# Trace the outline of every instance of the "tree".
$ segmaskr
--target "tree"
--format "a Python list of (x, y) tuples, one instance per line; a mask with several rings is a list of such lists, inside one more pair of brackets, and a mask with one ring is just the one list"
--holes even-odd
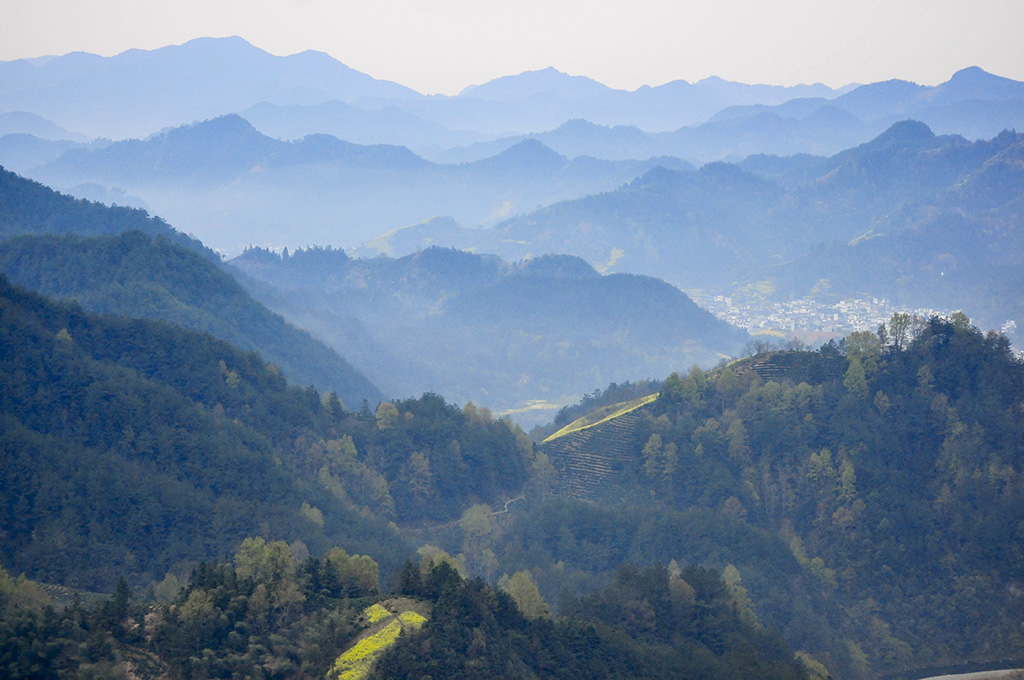
[(383, 430), (391, 429), (398, 424), (400, 418), (400, 414), (396, 406), (389, 402), (381, 402), (376, 411), (376, 419), (378, 429)]
[(961, 332), (968, 331), (972, 328), (971, 323), (971, 319), (961, 311), (957, 311), (949, 318), (955, 330)]
[(486, 573), (489, 561), (485, 553), (490, 552), (490, 558), (495, 557), (492, 549), (499, 532), (499, 528), (493, 518), (493, 512), (487, 504), (478, 504), (472, 506), (465, 511), (460, 520), (459, 525), (463, 535), (463, 553), (471, 570), (475, 573)]
[(722, 578), (726, 585), (729, 591), (731, 599), (737, 610), (741, 618), (748, 623), (756, 624), (757, 620), (753, 603), (746, 588), (742, 584), (742, 579), (739, 571), (733, 564), (727, 564), (723, 571)]
[(858, 331), (850, 334), (843, 341), (843, 345), (846, 355), (850, 360), (859, 359), (868, 375), (872, 374), (878, 369), (878, 362), (881, 352), (882, 344), (878, 335), (869, 331)]
[(278, 582), (295, 578), (297, 567), (296, 561), (288, 544), (283, 541), (273, 541), (268, 543), (261, 537), (244, 539), (235, 556), (236, 573), (239, 578), (246, 579), (251, 579), (257, 582)]
[(467, 574), (465, 562), (465, 557), (461, 554), (454, 558), (450, 554), (436, 546), (428, 544), (420, 547), (417, 551), (421, 558), (420, 570), (425, 575), (438, 565), (444, 564), (448, 566), (461, 577), (465, 578)]
[(893, 314), (889, 321), (888, 332), (888, 336), (892, 343), (893, 348), (897, 351), (902, 351), (908, 338), (912, 320), (909, 314), (897, 312)]
[(527, 571), (517, 571), (511, 577), (504, 575), (499, 581), (498, 586), (512, 598), (521, 612), (526, 618), (533, 619), (543, 618), (548, 620), (551, 615), (550, 609), (540, 593), (538, 587), (531, 574)]
[(868, 395), (868, 386), (863, 365), (859, 358), (852, 358), (849, 363), (849, 367), (844, 376), (843, 384), (848, 393), (860, 399), (866, 399)]
[(649, 438), (642, 451), (642, 458), (644, 462), (644, 469), (645, 475), (652, 480), (658, 476), (661, 466), (661, 460), (663, 449), (663, 444), (661, 436), (654, 432)]
[(324, 556), (324, 567), (331, 577), (347, 594), (359, 596), (371, 595), (379, 592), (379, 566), (371, 557), (362, 555), (350, 555), (343, 549), (339, 547), (334, 547)]
[(178, 618), (191, 634), (196, 655), (198, 656), (200, 649), (200, 644), (207, 626), (215, 614), (215, 609), (213, 599), (207, 591), (197, 588), (192, 591), (186, 601), (177, 611)]
[(429, 459), (422, 451), (415, 451), (410, 456), (408, 466), (408, 485), (411, 496), (419, 503), (425, 502), (431, 495), (433, 491), (433, 476)]
[(748, 443), (748, 435), (747, 430), (741, 419), (737, 417), (730, 424), (726, 433), (729, 455), (734, 461), (744, 461), (748, 459), (751, 453)]
[(305, 600), (297, 579), (298, 564), (289, 545), (283, 541), (273, 541), (268, 543), (261, 537), (245, 539), (235, 556), (236, 574), (240, 579), (250, 579), (257, 584), (249, 603), (250, 617), (258, 627), (273, 626), (281, 617), (287, 617), (298, 604)]

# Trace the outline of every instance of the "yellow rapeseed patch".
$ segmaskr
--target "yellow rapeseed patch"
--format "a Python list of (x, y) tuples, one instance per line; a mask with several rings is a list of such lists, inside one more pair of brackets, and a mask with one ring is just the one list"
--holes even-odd
[(398, 639), (402, 629), (401, 623), (397, 619), (392, 621), (376, 633), (361, 640), (338, 658), (332, 668), (329, 675), (340, 680), (360, 680), (367, 675), (373, 662), (380, 653)]
[(413, 611), (404, 611), (397, 617), (403, 626), (415, 629), (420, 629), (427, 619), (423, 616)]
[(328, 674), (329, 680), (363, 680), (369, 673), (374, 662), (385, 650), (396, 642), (403, 630), (419, 630), (428, 619), (415, 611), (403, 611), (398, 616), (394, 616), (378, 603), (366, 608), (363, 613), (372, 624), (378, 623), (392, 617), (390, 621), (376, 632), (362, 639), (338, 657)]
[(371, 624), (376, 624), (391, 616), (390, 612), (379, 603), (375, 603), (365, 609), (363, 613)]

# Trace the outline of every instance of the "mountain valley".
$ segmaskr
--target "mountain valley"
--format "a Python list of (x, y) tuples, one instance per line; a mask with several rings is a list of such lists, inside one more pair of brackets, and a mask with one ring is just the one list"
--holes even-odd
[(83, 52), (0, 63), (0, 676), (7, 678), (190, 680), (218, 678), (377, 680), (383, 678), (913, 680), (963, 671), (1024, 668), (1024, 239), (1024, 84), (967, 66), (936, 86), (896, 80), (844, 86), (743, 84), (716, 77), (622, 90), (550, 67), (498, 78), (445, 97), (368, 76), (316, 50), (279, 58), (235, 36), (103, 56)]

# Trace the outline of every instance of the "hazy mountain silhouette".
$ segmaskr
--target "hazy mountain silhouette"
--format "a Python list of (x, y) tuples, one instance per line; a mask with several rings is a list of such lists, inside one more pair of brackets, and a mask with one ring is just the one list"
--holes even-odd
[[(848, 117), (845, 122), (846, 129), (860, 136), (858, 142), (866, 141), (897, 121), (910, 118), (924, 122), (940, 134), (960, 134), (970, 139), (980, 139), (994, 136), (1005, 129), (1024, 128), (1024, 83), (990, 74), (976, 66), (957, 71), (947, 82), (933, 87), (923, 86), (903, 80), (895, 80), (863, 85), (828, 102), (822, 100), (816, 110), (808, 111), (816, 100), (792, 101), (776, 106), (735, 107), (721, 112), (715, 117), (750, 118), (767, 111), (786, 118), (806, 119), (824, 109), (845, 112)], [(794, 148), (788, 153), (813, 151), (808, 148)]]
[(36, 114), (23, 111), (10, 111), (5, 113), (0, 113), (0, 137), (12, 134), (24, 134), (51, 141), (73, 141), (84, 142), (88, 139), (80, 134), (71, 132)]
[(52, 140), (44, 139), (25, 133), (11, 133), (0, 137), (0, 164), (9, 170), (23, 174), (27, 174), (37, 167), (57, 159), (67, 151), (80, 147), (79, 143), (63, 140)]
[(362, 74), (319, 52), (309, 51), (285, 57), (275, 57), (237, 37), (229, 38), (202, 38), (152, 51), (130, 50), (110, 58), (77, 53), (38, 62), (25, 60), (0, 63), (0, 109), (31, 111), (66, 127), (92, 135), (118, 138), (147, 135), (159, 129), (247, 108), (262, 101), (284, 104), (312, 104), (335, 99), (350, 102), (369, 97), (405, 98), (418, 95), (408, 88)]
[[(570, 121), (552, 130), (524, 135), (515, 135), (436, 152), (430, 157), (448, 162), (465, 162), (491, 155), (527, 137), (535, 137), (565, 156), (588, 155), (609, 159), (672, 156), (699, 163), (720, 160), (737, 161), (754, 154), (794, 155), (800, 153), (831, 155), (874, 138), (896, 122), (910, 117), (923, 121), (942, 134), (961, 134), (972, 139), (990, 138), (1004, 129), (1024, 128), (1024, 83), (1002, 78), (974, 67), (957, 72), (948, 82), (932, 88), (898, 80), (861, 86), (837, 97), (798, 97), (778, 103), (730, 103), (724, 92), (735, 102), (760, 98), (770, 102), (779, 92), (746, 85), (746, 89), (718, 80), (702, 81), (688, 90), (682, 83), (673, 86), (681, 91), (688, 91), (699, 101), (726, 105), (704, 121), (664, 132), (649, 132), (657, 126), (629, 125), (599, 125), (589, 121), (603, 120), (597, 106), (586, 114), (587, 118)], [(627, 94), (639, 100), (646, 96), (643, 89)], [(633, 110), (640, 116), (651, 111), (638, 104)], [(668, 106), (673, 110), (690, 105), (679, 102)], [(623, 93), (614, 91), (606, 97), (619, 96)]]
[(361, 244), (388, 230), (445, 214), (469, 225), (491, 222), (557, 201), (615, 188), (657, 165), (688, 166), (671, 158), (642, 161), (604, 161), (582, 157), (569, 160), (534, 140), (526, 140), (492, 158), (461, 165), (441, 165), (428, 162), (403, 147), (387, 145), (358, 146), (327, 135), (312, 135), (290, 143), (262, 135), (242, 118), (233, 115), (166, 131), (145, 140), (126, 140), (96, 150), (78, 148), (32, 172), (32, 176), (69, 191), (86, 183), (140, 197), (151, 209), (215, 248), (237, 253), (247, 245)]
[(418, 153), (433, 149), (441, 149), (475, 142), (483, 138), (479, 133), (450, 130), (443, 125), (425, 120), (394, 106), (372, 111), (355, 107), (339, 101), (329, 101), (314, 105), (278, 105), (262, 102), (238, 112), (264, 135), (283, 139), (298, 139), (311, 134), (324, 133), (358, 144), (395, 144), (409, 147)]
[[(638, 159), (667, 155), (698, 161), (741, 158), (752, 153), (833, 153), (876, 136), (893, 122), (913, 116), (943, 133), (960, 133), (972, 138), (991, 137), (1003, 129), (1024, 126), (1024, 84), (971, 67), (958, 72), (947, 82), (933, 88), (899, 80), (833, 89), (820, 84), (785, 87), (736, 83), (713, 76), (694, 83), (679, 80), (633, 91), (616, 90), (584, 76), (571, 76), (551, 68), (510, 75), (467, 88), (457, 96), (423, 96), (408, 88), (359, 73), (324, 54), (310, 51), (276, 58), (238, 38), (205, 38), (151, 51), (133, 50), (108, 58), (79, 53), (43, 59), (0, 62), (0, 110), (29, 112), (68, 129), (116, 138), (143, 137), (161, 129), (244, 111), (265, 135), (293, 139), (321, 132), (361, 144), (401, 144), (434, 161), (465, 162), (496, 154), (525, 136), (552, 130), (548, 144), (569, 158), (581, 155), (615, 159)], [(565, 122), (585, 120), (600, 128), (589, 132), (558, 130)], [(454, 148), (501, 139), (501, 144), (465, 149)], [(52, 131), (17, 130), (53, 139)]]
[[(582, 118), (604, 125), (635, 125), (648, 130), (670, 130), (705, 120), (723, 107), (739, 104), (777, 104), (795, 97), (834, 97), (840, 92), (821, 85), (789, 87), (748, 85), (711, 78), (692, 84), (682, 80), (629, 92), (610, 88), (583, 76), (569, 76), (552, 68), (503, 77), (465, 89), (460, 95), (426, 97), (400, 85), (361, 74), (322, 53), (310, 51), (285, 57), (275, 57), (238, 38), (203, 38), (150, 51), (131, 50), (110, 58), (81, 53), (43, 59), (0, 62), (0, 110), (28, 111), (85, 134), (118, 138), (141, 137), (162, 129), (245, 109), (265, 102), (280, 106), (314, 106), (337, 100), (373, 113), (393, 107), (444, 128), (496, 135), (552, 129), (569, 119)], [(331, 131), (302, 129), (302, 134)]]
[(582, 76), (571, 76), (550, 67), (542, 70), (528, 71), (515, 75), (499, 77), (481, 85), (468, 86), (460, 92), (458, 96), (508, 102), (546, 95), (551, 95), (570, 100), (588, 99), (608, 94), (612, 89), (592, 79)]
[[(580, 257), (546, 256), (515, 264), (458, 250), (431, 248), (400, 258), (352, 259), (344, 251), (314, 248), (280, 256), (261, 249), (248, 250), (230, 263), (262, 285), (251, 285), (252, 293), (294, 322), (308, 328), (341, 348), (390, 394), (412, 394), (433, 390), (459, 402), (470, 400), (498, 409), (520, 408), (531, 400), (546, 399), (555, 405), (568, 403), (599, 385), (643, 375), (659, 376), (668, 369), (715, 361), (718, 354), (737, 350), (746, 335), (702, 310), (677, 288), (649, 277), (629, 275), (602, 276)], [(547, 421), (554, 411), (548, 409), (524, 417), (534, 423)]]

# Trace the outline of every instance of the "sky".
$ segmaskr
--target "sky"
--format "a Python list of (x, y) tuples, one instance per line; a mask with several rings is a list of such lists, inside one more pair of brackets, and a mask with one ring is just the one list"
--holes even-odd
[(714, 75), (741, 82), (787, 85), (821, 82), (832, 87), (900, 78), (928, 85), (940, 84), (961, 68), (975, 65), (998, 75), (1024, 81), (1024, 0), (630, 0), (172, 0), (0, 0), (0, 61), (81, 51), (110, 56), (131, 48), (153, 49), (202, 37), (240, 36), (268, 52), (281, 56), (311, 49), (325, 52), (349, 66), (377, 78), (392, 80), (427, 94), (450, 94), (501, 76), (552, 66), (568, 74), (589, 76), (609, 86), (627, 90), (682, 79), (692, 82)]

